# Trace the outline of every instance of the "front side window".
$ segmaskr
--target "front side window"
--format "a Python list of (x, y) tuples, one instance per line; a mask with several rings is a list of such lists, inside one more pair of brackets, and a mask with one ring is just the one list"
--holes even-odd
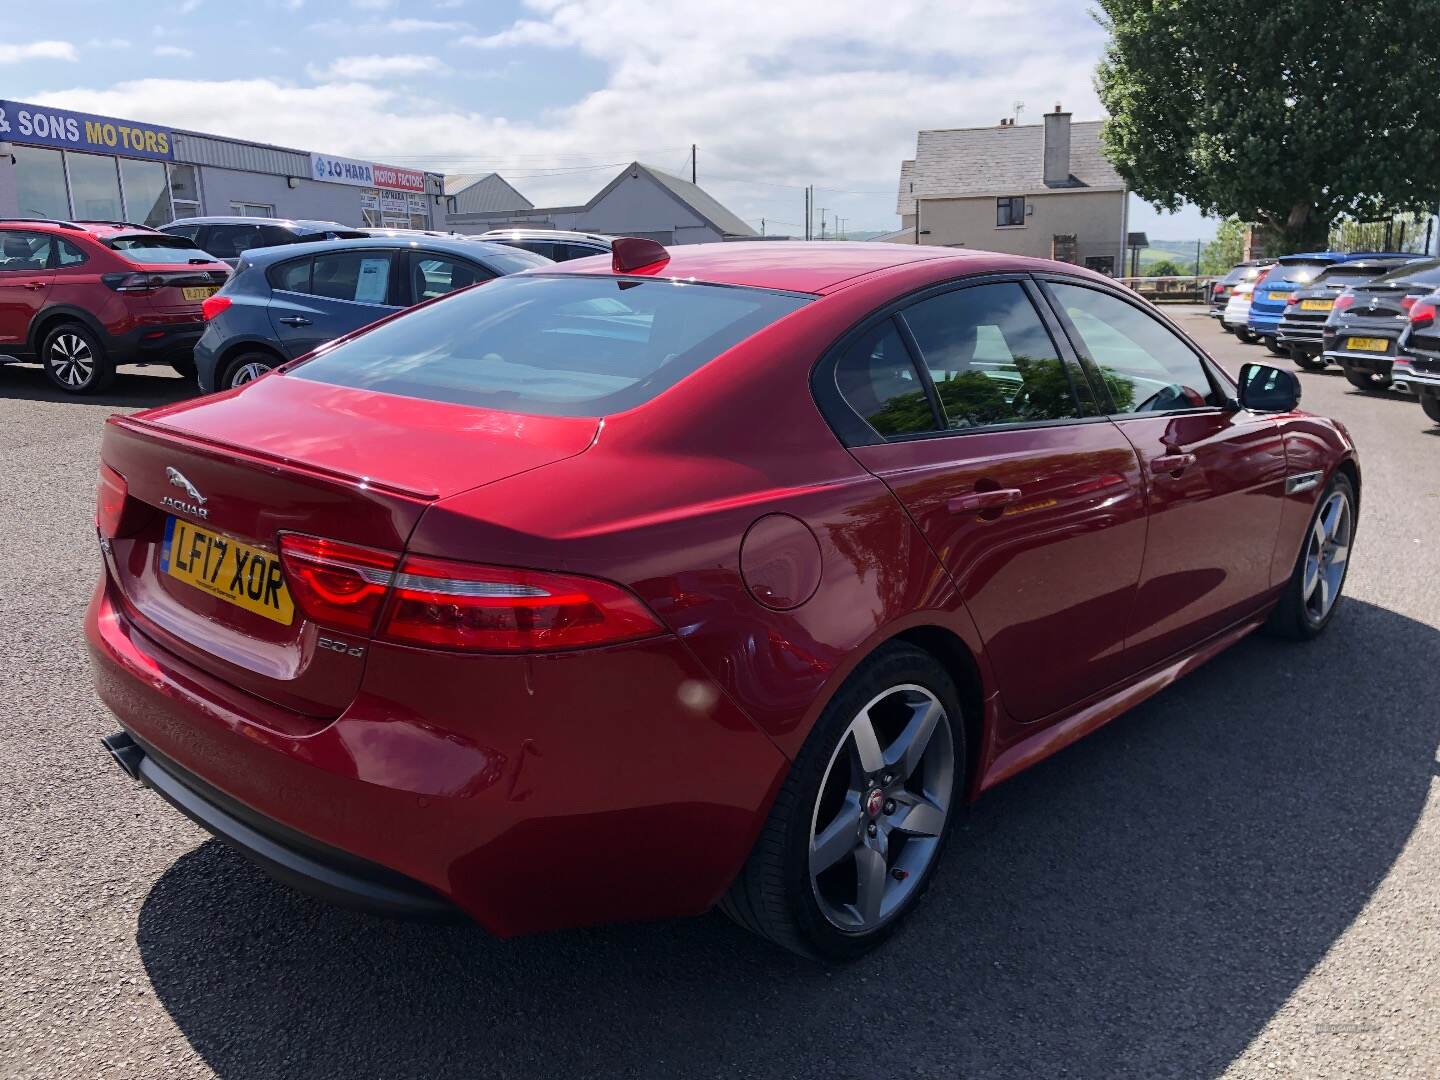
[(888, 437), (926, 433), (939, 430), (932, 404), (907, 348), (893, 321), (887, 319), (861, 336), (840, 358), (835, 369), (836, 384), (846, 403), (879, 434)]
[(18, 211), (20, 217), (59, 219), (67, 219), (71, 216), (63, 160), (61, 151), (13, 144), (10, 151), (15, 160), (14, 171)]
[(66, 161), (75, 216), (78, 220), (119, 221), (124, 217), (119, 185), (118, 162), (115, 157), (73, 152), (66, 152)]
[(313, 295), (339, 300), (384, 306), (388, 301), (392, 258), (388, 253), (372, 251), (344, 251), (317, 256), (314, 260), (311, 285), (307, 291)]
[(988, 426), (1073, 419), (1081, 415), (1064, 364), (1024, 288), (1016, 282), (1003, 282), (960, 289), (923, 300), (905, 309), (902, 316), (911, 331), (933, 383), (947, 430), (957, 431)]
[(1200, 358), (1177, 334), (1139, 308), (1110, 294), (1082, 286), (1052, 283), (1049, 287), (1074, 330), (1075, 345), (1096, 368), (1108, 391), (1117, 413), (1154, 413), (1222, 405), (1223, 397), (1214, 388)]
[(238, 257), (242, 252), (258, 247), (265, 246), (259, 226), (247, 225), (214, 225), (210, 227), (206, 247), (210, 254), (222, 259)]
[[(419, 308), (329, 350), (293, 370), (294, 377), (409, 397), (515, 412), (556, 416), (597, 417), (639, 406), (737, 344), (808, 302), (810, 298), (752, 288), (737, 288), (649, 279), (574, 276), (518, 275), (500, 278), (438, 304)], [(317, 257), (315, 275), (318, 283), (322, 258)]]
[(1023, 225), (1025, 218), (1025, 200), (1023, 196), (1014, 196), (997, 198), (997, 227)]

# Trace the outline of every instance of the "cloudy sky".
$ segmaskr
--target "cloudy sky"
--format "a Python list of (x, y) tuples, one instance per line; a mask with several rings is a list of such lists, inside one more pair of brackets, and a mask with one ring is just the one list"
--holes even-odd
[[(152, 0), (133, 6), (106, 0), (11, 1), (0, 51), (0, 97), (440, 171), (499, 171), (538, 204), (582, 201), (633, 158), (676, 173), (688, 172), (689, 144), (699, 144), (699, 181), (743, 217), (770, 232), (798, 232), (805, 184), (817, 185), (817, 202), (856, 230), (898, 228), (894, 195), (900, 159), (913, 155), (916, 129), (991, 124), (1023, 102), (1022, 124), (1062, 102), (1079, 120), (1101, 117), (1091, 79), (1104, 37), (1079, 0), (824, 0), (248, 0)], [(1130, 225), (1162, 240), (1210, 236), (1214, 226), (1194, 213), (1160, 216), (1136, 200)]]

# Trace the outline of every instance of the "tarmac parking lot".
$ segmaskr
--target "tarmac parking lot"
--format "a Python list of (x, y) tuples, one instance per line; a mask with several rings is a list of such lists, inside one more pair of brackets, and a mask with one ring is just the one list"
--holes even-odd
[[(190, 387), (164, 368), (123, 368), (110, 394), (95, 400), (59, 395), (35, 367), (0, 367), (0, 511), (0, 738), (8, 759), (0, 799), (0, 1077), (444, 1078), (475, 1077), (1322, 1077), (1440, 1077), (1440, 446), (1440, 432), (1409, 399), (1356, 392), (1338, 371), (1302, 374), (1305, 407), (1341, 418), (1361, 448), (1361, 518), (1343, 608), (1323, 639), (1304, 646), (1251, 637), (1135, 711), (989, 794), (966, 815), (925, 908), (882, 950), (848, 967), (821, 968), (753, 939), (721, 917), (595, 929), (500, 943), (469, 927), (395, 923), (337, 910), (287, 891), (119, 773), (97, 741), (117, 727), (92, 694), (80, 622), (99, 565), (91, 520), (102, 417), (184, 397)], [(1246, 359), (1291, 364), (1227, 336), (1197, 307), (1171, 313), (1233, 373)]]

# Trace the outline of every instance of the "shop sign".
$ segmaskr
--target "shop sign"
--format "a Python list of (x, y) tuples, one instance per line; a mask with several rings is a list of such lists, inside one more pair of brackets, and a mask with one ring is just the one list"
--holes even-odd
[(169, 130), (151, 125), (13, 101), (0, 100), (0, 141), (158, 160), (173, 160), (173, 140)]
[(410, 170), (354, 159), (311, 153), (311, 175), (316, 181), (405, 191), (425, 192), (425, 175), (422, 171)]

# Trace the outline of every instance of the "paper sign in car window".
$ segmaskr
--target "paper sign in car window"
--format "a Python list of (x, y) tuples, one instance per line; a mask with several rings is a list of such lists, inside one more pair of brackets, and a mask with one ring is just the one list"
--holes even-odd
[(390, 262), (388, 258), (369, 258), (361, 260), (360, 271), (357, 279), (355, 301), (376, 304), (385, 304), (388, 288), (388, 274)]

